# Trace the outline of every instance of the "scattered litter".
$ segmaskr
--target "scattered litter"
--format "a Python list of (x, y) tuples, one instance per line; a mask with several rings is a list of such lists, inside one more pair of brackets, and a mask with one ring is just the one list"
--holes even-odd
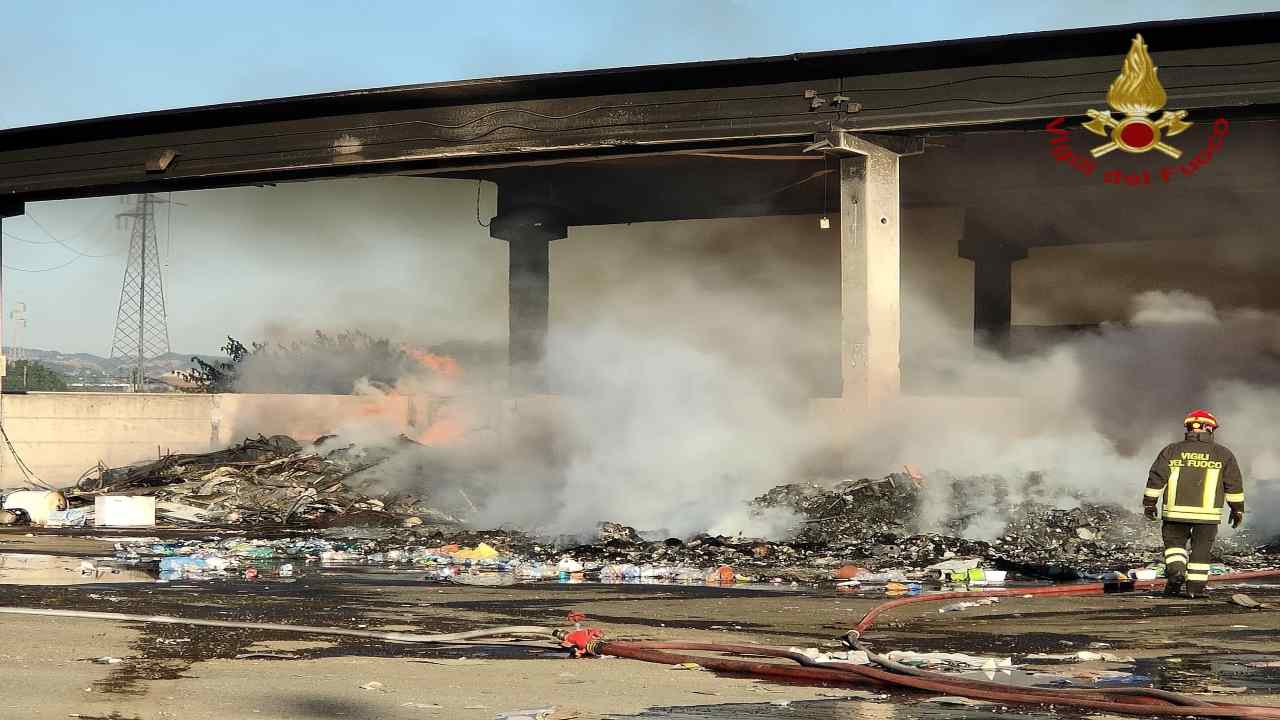
[(154, 526), (156, 521), (156, 498), (149, 496), (129, 496), (99, 495), (94, 498), (94, 524), (99, 527), (145, 527)]
[(938, 610), (939, 613), (955, 612), (971, 608), (995, 604), (999, 602), (999, 598), (984, 598), (979, 600), (969, 601), (963, 601), (947, 605)]
[(859, 665), (867, 665), (871, 663), (867, 653), (860, 650), (854, 650), (824, 653), (816, 648), (801, 648), (791, 647), (790, 651), (802, 654), (807, 656), (817, 663), (839, 663)]
[(953, 706), (976, 707), (983, 707), (990, 706), (994, 703), (982, 701), (956, 696), (940, 696), (925, 700), (922, 702), (948, 705)]
[(847, 564), (842, 566), (834, 572), (834, 578), (842, 580), (852, 580), (867, 572), (865, 568), (854, 565)]
[(548, 720), (557, 708), (554, 705), (541, 708), (503, 712), (496, 714), (496, 720)]
[(1274, 660), (1272, 661), (1258, 661), (1249, 663), (1245, 666), (1252, 668), (1280, 668), (1280, 660)]
[(110, 517), (102, 518), (102, 506), (96, 507), (95, 522), (101, 525), (140, 524), (117, 521), (125, 505), (139, 507), (150, 502), (153, 517), (180, 524), (229, 523), (282, 523), (317, 520), (323, 516), (349, 515), (400, 527), (411, 519), (455, 526), (459, 519), (407, 495), (367, 494), (362, 490), (373, 487), (380, 466), (395, 455), (398, 462), (425, 457), (426, 447), (404, 436), (382, 447), (335, 446), (326, 438), (305, 448), (293, 438), (278, 435), (250, 439), (229, 448), (208, 453), (167, 455), (157, 460), (120, 468), (102, 468), (82, 479), (67, 495), (73, 501), (94, 501), (112, 494), (129, 493), (129, 497), (112, 497)]
[(1243, 593), (1233, 594), (1231, 600), (1232, 603), (1239, 606), (1252, 609), (1272, 609), (1273, 605), (1266, 603), (1262, 603)]
[[(920, 582), (930, 579), (973, 587), (1005, 582), (1008, 572), (1058, 580), (1101, 577), (1101, 573), (1133, 568), (1145, 578), (1162, 545), (1158, 526), (1120, 505), (1081, 502), (1066, 510), (1052, 507), (1062, 489), (1036, 473), (1017, 478), (930, 476), (927, 502), (948, 512), (926, 524), (920, 513), (926, 502), (924, 480), (915, 469), (882, 477), (781, 485), (752, 500), (751, 511), (788, 510), (800, 517), (791, 541), (707, 534), (675, 539), (664, 529), (640, 530), (614, 522), (601, 522), (593, 535), (538, 536), (514, 530), (473, 531), (462, 521), (484, 506), (483, 488), (444, 482), (437, 494), (427, 482), (417, 495), (387, 492), (386, 476), (402, 473), (401, 464), (419, 466), (425, 478), (435, 469), (433, 451), (404, 436), (379, 445), (346, 444), (330, 435), (309, 444), (281, 435), (253, 438), (216, 452), (171, 455), (125, 467), (99, 468), (52, 500), (46, 493), (30, 500), (63, 523), (101, 522), (95, 503), (155, 504), (155, 521), (179, 526), (283, 524), (314, 531), (272, 541), (120, 539), (118, 559), (148, 561), (171, 557), (202, 558), (204, 563), (180, 561), (160, 570), (163, 581), (243, 577), (251, 565), (261, 577), (286, 578), (309, 571), (305, 562), (318, 559), (320, 565), (383, 564), (421, 571), (428, 581), (495, 587), (527, 582), (582, 582), (731, 584), (748, 581), (800, 587), (799, 583), (839, 583), (842, 590), (883, 584), (887, 594), (920, 593)], [(1214, 555), (1233, 567), (1246, 568), (1275, 564), (1253, 544), (1235, 534), (1220, 538)], [(964, 537), (979, 522), (1003, 528), (992, 541)], [(1223, 573), (1228, 565), (1218, 564), (1210, 572)], [(385, 463), (395, 456), (395, 473)]]
[(442, 709), (443, 706), (436, 704), (411, 702), (401, 703), (399, 707), (415, 709)]
[(466, 667), (484, 665), (489, 664), (489, 661), (476, 658), (418, 658), (410, 660), (411, 662), (432, 664), (436, 665), (452, 667)]
[(670, 666), (670, 670), (679, 670), (700, 671), (705, 669), (700, 664), (692, 662), (685, 662)]
[(911, 651), (892, 651), (885, 656), (891, 661), (906, 665), (921, 667), (936, 667), (991, 671), (1008, 669), (1012, 669), (1012, 659), (1008, 657), (1002, 658), (979, 657), (958, 653), (942, 653), (938, 652), (924, 653), (919, 653)]
[(972, 569), (977, 569), (981, 561), (975, 557), (969, 559), (959, 559), (949, 560), (933, 564), (924, 568), (926, 572), (931, 572), (945, 576), (955, 572), (967, 572)]
[(860, 690), (848, 690), (835, 693), (821, 692), (816, 694), (820, 697), (838, 699), (859, 700), (881, 700), (887, 698), (887, 694), (873, 692)]
[(40, 490), (19, 490), (6, 495), (3, 499), (3, 506), (5, 510), (9, 510), (13, 516), (13, 521), (6, 524), (26, 524), (45, 525), (48, 521), (51, 513), (60, 510), (65, 510), (68, 506), (68, 499), (61, 493), (56, 491)]
[(376, 691), (381, 691), (385, 689), (383, 683), (376, 681), (372, 681), (365, 684), (359, 686), (359, 688), (363, 690)]
[[(1073, 654), (1052, 654), (1038, 653), (1025, 656), (1025, 660), (1032, 662), (1098, 662), (1121, 663), (1131, 663), (1136, 661), (1132, 657), (1116, 655), (1111, 653), (1100, 653), (1088, 651), (1079, 651)], [(1106, 645), (1099, 643), (1094, 643), (1093, 645)]]
[(81, 507), (62, 510), (55, 510), (50, 512), (46, 523), (47, 527), (85, 527), (93, 516), (93, 508)]
[(1248, 688), (1243, 686), (1230, 686), (1208, 685), (1205, 690), (1210, 693), (1225, 694), (1238, 694), (1247, 692)]
[(123, 663), (122, 659), (110, 656), (101, 656), (93, 659), (93, 662), (99, 664), (106, 664), (110, 665)]

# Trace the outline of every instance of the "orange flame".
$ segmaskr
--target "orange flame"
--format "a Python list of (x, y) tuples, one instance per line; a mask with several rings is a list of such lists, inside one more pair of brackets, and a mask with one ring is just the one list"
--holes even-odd
[[(403, 429), (404, 433), (422, 444), (435, 447), (444, 447), (458, 444), (467, 433), (467, 426), (456, 410), (448, 404), (439, 404), (428, 414), (426, 427), (420, 429), (406, 425)], [(405, 398), (402, 393), (393, 389), (384, 395), (368, 397), (359, 410), (360, 417), (386, 417), (404, 413), (405, 409), (401, 402)]]
[(455, 445), (461, 440), (465, 433), (465, 428), (457, 419), (450, 417), (435, 419), (416, 439), (419, 443), (434, 447), (445, 447)]
[(453, 379), (461, 376), (462, 372), (461, 366), (454, 358), (416, 349), (405, 345), (402, 350), (421, 365), (434, 371), (444, 378)]
[(1148, 53), (1145, 43), (1140, 33), (1134, 39), (1122, 67), (1122, 73), (1112, 82), (1107, 95), (1107, 102), (1114, 109), (1128, 115), (1144, 116), (1163, 107), (1167, 101), (1167, 95), (1157, 76), (1157, 69)]

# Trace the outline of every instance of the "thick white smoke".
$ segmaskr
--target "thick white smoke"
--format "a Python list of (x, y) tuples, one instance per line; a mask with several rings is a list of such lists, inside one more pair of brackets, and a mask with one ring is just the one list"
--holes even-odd
[[(1280, 406), (1273, 402), (1280, 388), (1280, 317), (1255, 310), (1219, 310), (1203, 298), (1175, 291), (1142, 293), (1133, 298), (1129, 323), (1108, 325), (1063, 342), (1041, 354), (1022, 360), (1005, 361), (990, 353), (948, 347), (945, 351), (953, 360), (943, 370), (961, 391), (985, 390), (989, 397), (923, 398), (907, 404), (875, 431), (886, 451), (869, 455), (853, 450), (853, 461), (868, 472), (899, 459), (958, 476), (996, 475), (1012, 480), (1040, 471), (1050, 486), (1063, 492), (1057, 503), (1071, 503), (1069, 493), (1137, 507), (1150, 462), (1164, 444), (1181, 439), (1181, 418), (1191, 408), (1208, 407), (1224, 422), (1217, 439), (1235, 452), (1247, 476), (1250, 524), (1266, 538), (1280, 531), (1280, 526), (1265, 509), (1274, 506), (1279, 488), (1270, 482), (1280, 477), (1280, 460), (1271, 437), (1280, 420)], [(946, 516), (942, 491), (928, 513), (938, 520)], [(995, 535), (1002, 529), (992, 522), (984, 534)]]
[[(839, 247), (834, 231), (820, 231), (811, 217), (636, 224), (624, 227), (578, 228), (552, 245), (552, 327), (547, 370), (556, 399), (519, 401), (501, 426), (538, 441), (509, 442), (473, 477), (479, 525), (510, 523), (562, 532), (588, 532), (602, 519), (678, 534), (709, 531), (780, 534), (790, 518), (753, 518), (743, 503), (778, 483), (841, 477), (880, 476), (911, 462), (929, 475), (1000, 476), (1013, 481), (1039, 471), (1065, 504), (1073, 493), (1137, 506), (1148, 465), (1161, 445), (1179, 438), (1182, 412), (1209, 406), (1225, 423), (1219, 439), (1237, 452), (1247, 474), (1251, 526), (1262, 523), (1277, 500), (1260, 480), (1280, 477), (1280, 454), (1269, 439), (1280, 415), (1280, 323), (1271, 312), (1234, 309), (1179, 292), (1137, 293), (1125, 319), (1022, 360), (1006, 360), (973, 348), (968, 319), (953, 311), (971, 301), (970, 269), (946, 242), (917, 242), (942, 231), (904, 228), (904, 366), (909, 366), (902, 400), (880, 409), (858, 433), (840, 435), (817, 419), (810, 398), (836, 395), (839, 388)], [(272, 248), (269, 265), (294, 260), (321, 239), (326, 251), (356, 255), (360, 272), (331, 269), (326, 284), (359, 288), (358, 299), (336, 295), (312, 314), (285, 324), (292, 336), (357, 329), (426, 346), (460, 339), (487, 345), (501, 358), (505, 323), (503, 244), (474, 223), (474, 184), (389, 179), (295, 186), (250, 204), (258, 213), (228, 213), (268, 235), (283, 233), (300, 241), (241, 243)], [(501, 389), (483, 367), (464, 363), (468, 378), (490, 378), (458, 401), (488, 424)], [(333, 188), (361, 190), (357, 204), (381, 219), (375, 228), (334, 232), (329, 215), (370, 215), (334, 199)], [(359, 415), (340, 423), (343, 433), (361, 437), (384, 434), (399, 420)], [(1097, 282), (1110, 316), (1127, 264), (1109, 261), (1106, 281)], [(1058, 292), (1034, 309), (1039, 317), (1068, 323)], [(936, 484), (926, 520), (946, 518), (951, 498)], [(336, 358), (295, 370), (298, 377), (323, 378)], [(927, 264), (946, 271), (913, 284), (909, 275)], [(400, 484), (430, 488), (440, 478), (413, 474)], [(390, 257), (406, 257), (399, 275), (382, 273)], [(300, 202), (326, 210), (311, 227)], [(365, 385), (362, 392), (375, 401), (387, 388)], [(1158, 251), (1124, 246), (1140, 261)], [(253, 429), (271, 432), (269, 412)], [(420, 203), (436, 193), (450, 202)], [(978, 531), (1000, 532), (996, 521)], [(227, 205), (242, 199), (220, 193)], [(347, 237), (366, 239), (350, 248)]]
[[(1236, 452), (1247, 475), (1250, 525), (1268, 537), (1278, 530), (1266, 509), (1276, 504), (1276, 489), (1267, 479), (1280, 477), (1280, 455), (1269, 438), (1280, 419), (1276, 317), (1255, 311), (1219, 311), (1202, 298), (1174, 292), (1142, 294), (1134, 298), (1129, 322), (1103, 327), (1024, 360), (1008, 360), (968, 347), (949, 347), (945, 370), (958, 395), (908, 398), (888, 408), (842, 448), (850, 472), (877, 477), (911, 462), (937, 477), (996, 476), (1008, 480), (1013, 504), (1021, 501), (1022, 480), (1034, 472), (1044, 476), (1037, 497), (1067, 507), (1082, 499), (1117, 502), (1138, 509), (1148, 466), (1162, 445), (1181, 439), (1181, 417), (1191, 407), (1210, 406), (1225, 423), (1218, 439)], [(567, 441), (565, 463), (511, 480), (511, 487), (491, 497), (484, 518), (581, 533), (603, 518), (679, 534), (708, 530), (760, 534), (781, 533), (793, 518), (751, 518), (743, 503), (775, 483), (811, 480), (807, 462), (821, 449), (807, 404), (791, 402), (787, 387), (760, 384), (760, 371), (727, 349), (716, 351), (613, 326), (566, 332), (553, 339), (552, 369), (590, 391), (567, 398), (560, 434)], [(945, 482), (931, 483), (923, 526), (938, 530), (954, 508)], [(1003, 520), (993, 513), (968, 528), (971, 536), (991, 538), (1003, 531)], [(753, 308), (758, 325), (786, 339), (787, 331), (761, 320), (761, 308)]]

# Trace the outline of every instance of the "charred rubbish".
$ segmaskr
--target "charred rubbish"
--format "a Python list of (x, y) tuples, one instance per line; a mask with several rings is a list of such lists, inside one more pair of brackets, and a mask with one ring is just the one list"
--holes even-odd
[(166, 455), (157, 460), (114, 469), (99, 466), (84, 474), (74, 487), (63, 492), (73, 505), (93, 502), (96, 495), (145, 495), (157, 498), (157, 517), (178, 524), (278, 524), (303, 523), (321, 526), (335, 523), (377, 525), (460, 524), (458, 519), (415, 494), (391, 492), (379, 473), (393, 457), (401, 469), (410, 461), (418, 463), (417, 470), (430, 475), (433, 450), (404, 436), (385, 446), (340, 445), (332, 436), (323, 436), (306, 447), (286, 435), (249, 439), (227, 449), (203, 454)]
[[(307, 445), (287, 436), (257, 437), (217, 452), (168, 456), (122, 468), (97, 467), (64, 492), (67, 510), (50, 515), (50, 524), (89, 524), (95, 498), (105, 495), (155, 498), (157, 522), (179, 527), (220, 529), (226, 535), (205, 541), (120, 547), (123, 558), (198, 556), (268, 560), (404, 564), (410, 567), (429, 566), (437, 579), (478, 571), (506, 573), (514, 580), (702, 581), (711, 578), (821, 582), (875, 578), (894, 580), (953, 579), (952, 574), (984, 569), (1047, 579), (1091, 578), (1155, 565), (1161, 549), (1158, 525), (1123, 507), (1076, 495), (1035, 473), (1016, 480), (998, 477), (956, 477), (937, 472), (926, 479), (914, 469), (880, 478), (780, 485), (750, 502), (753, 513), (790, 519), (791, 530), (782, 539), (704, 534), (673, 538), (663, 529), (638, 529), (607, 520), (586, 536), (554, 536), (532, 528), (484, 529), (470, 523), (486, 500), (483, 485), (440, 458), (436, 451), (403, 436), (381, 446), (354, 445), (328, 434)], [(1219, 539), (1214, 560), (1224, 567), (1253, 568), (1271, 564), (1276, 554), (1252, 545), (1247, 535), (1235, 532)], [(289, 533), (287, 541), (264, 539), (281, 528)], [(413, 493), (398, 491), (412, 477)]]

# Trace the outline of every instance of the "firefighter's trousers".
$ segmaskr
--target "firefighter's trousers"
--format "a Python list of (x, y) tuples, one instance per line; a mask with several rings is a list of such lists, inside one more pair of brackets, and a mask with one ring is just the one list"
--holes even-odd
[(1171, 521), (1166, 520), (1161, 528), (1165, 548), (1164, 553), (1166, 569), (1166, 577), (1172, 586), (1181, 586), (1185, 581), (1186, 589), (1191, 593), (1202, 593), (1209, 577), (1211, 551), (1218, 529), (1218, 524), (1202, 524)]

